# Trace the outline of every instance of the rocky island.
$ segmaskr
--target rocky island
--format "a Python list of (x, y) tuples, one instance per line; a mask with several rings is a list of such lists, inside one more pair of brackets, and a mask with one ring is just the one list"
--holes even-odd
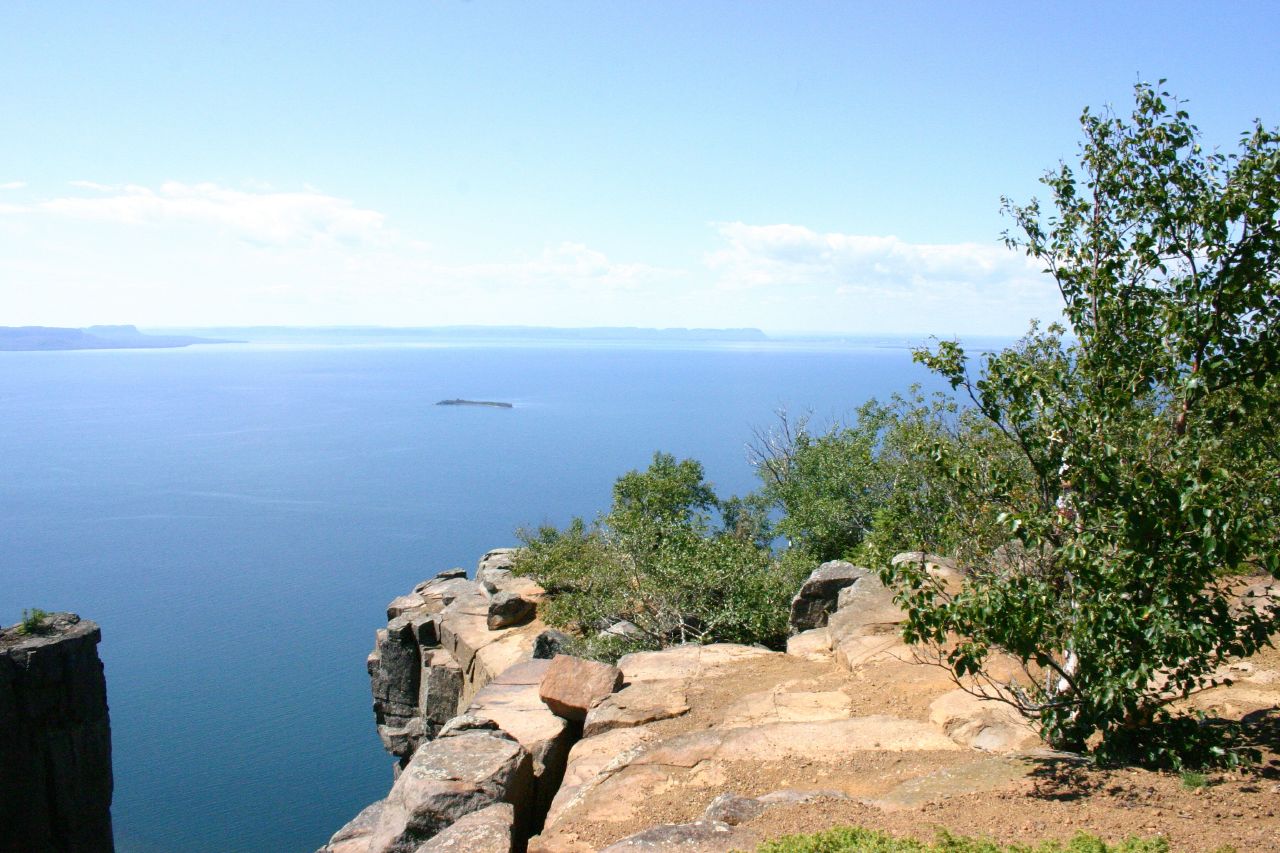
[(435, 405), (442, 406), (474, 406), (498, 408), (509, 409), (513, 409), (513, 404), (507, 402), (471, 400), (457, 398), (438, 401)]

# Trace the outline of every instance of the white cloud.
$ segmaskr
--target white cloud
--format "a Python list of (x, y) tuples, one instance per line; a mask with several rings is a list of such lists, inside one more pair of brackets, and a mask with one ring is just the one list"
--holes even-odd
[(67, 185), (77, 188), (92, 190), (100, 192), (115, 192), (123, 189), (122, 187), (103, 184), (98, 182), (83, 180), (70, 180)]
[(251, 243), (277, 245), (326, 241), (358, 242), (373, 239), (380, 235), (385, 216), (377, 211), (359, 208), (349, 201), (309, 189), (297, 192), (252, 192), (225, 188), (213, 183), (188, 184), (170, 180), (156, 189), (137, 185), (114, 187), (87, 181), (74, 181), (71, 185), (99, 193), (93, 196), (70, 196), (43, 201), (36, 206), (44, 212), (71, 218), (130, 224), (184, 223), (217, 227)]
[(501, 255), (444, 253), (428, 234), (405, 234), (387, 224), (383, 214), (310, 187), (284, 192), (262, 183), (230, 189), (215, 183), (168, 182), (155, 187), (75, 181), (76, 192), (19, 204), (0, 204), (0, 280), (20, 282), (29, 322), (60, 323), (69, 304), (84, 314), (77, 322), (140, 322), (145, 324), (360, 323), (383, 324), (515, 323), (556, 325), (755, 326), (767, 329), (864, 333), (1015, 334), (1032, 318), (1057, 318), (1057, 292), (1031, 261), (998, 245), (910, 243), (895, 237), (816, 232), (800, 225), (720, 223), (702, 265), (674, 268), (655, 258), (617, 258), (583, 242), (568, 240), (521, 252), (495, 233), (489, 242)]
[(27, 186), (26, 182), (20, 181), (12, 181), (8, 182), (0, 182), (0, 190), (16, 190), (24, 188)]
[(638, 263), (613, 262), (603, 253), (576, 242), (564, 242), (557, 246), (545, 248), (540, 255), (515, 262), (498, 264), (480, 263), (438, 268), (436, 272), (442, 277), (520, 287), (567, 287), (579, 290), (609, 289), (620, 290), (637, 290), (650, 283), (682, 277), (686, 272)]
[(1059, 296), (1037, 262), (997, 244), (956, 243), (942, 244), (911, 243), (892, 236), (820, 233), (801, 226), (787, 224), (753, 225), (736, 222), (717, 225), (722, 244), (704, 257), (721, 290), (792, 294), (797, 299), (829, 299), (833, 313), (843, 304), (858, 308), (858, 322), (847, 322), (846, 328), (866, 327), (868, 316), (900, 329), (920, 328), (921, 312), (943, 313), (965, 331), (1015, 331), (1030, 318), (1053, 319), (1059, 315)]

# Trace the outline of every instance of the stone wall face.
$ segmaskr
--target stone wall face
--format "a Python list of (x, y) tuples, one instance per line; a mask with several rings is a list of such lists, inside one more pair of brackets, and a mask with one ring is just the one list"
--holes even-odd
[(0, 850), (4, 853), (39, 853), (43, 851), (109, 853), (114, 850), (110, 812), (112, 785), (110, 729), (103, 667), (96, 650), (101, 637), (97, 624), (61, 612), (45, 619), (42, 632), (26, 636), (13, 628), (0, 631)]
[[(469, 580), (462, 569), (449, 570), (417, 585), (411, 593), (397, 598), (388, 605), (388, 626), (377, 631), (374, 649), (367, 659), (376, 725), (385, 749), (397, 758), (402, 770), (420, 745), (435, 738), (445, 723), (464, 711), (483, 687), (514, 664), (531, 656), (535, 639), (545, 627), (535, 616), (535, 603), (544, 593), (538, 585), (510, 573), (513, 549), (497, 549), (486, 554), (480, 561), (475, 580)], [(523, 607), (512, 607), (511, 601), (519, 601)]]

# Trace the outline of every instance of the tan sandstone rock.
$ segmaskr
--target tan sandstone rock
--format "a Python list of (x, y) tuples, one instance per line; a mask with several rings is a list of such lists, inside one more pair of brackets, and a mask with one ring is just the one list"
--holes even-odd
[[(467, 732), (456, 736), (424, 743), (416, 752), (393, 786), (378, 815), (376, 827), (370, 834), (368, 853), (409, 853), (463, 816), (501, 802), (507, 802), (517, 806), (528, 803), (532, 778), (530, 757), (516, 741), (483, 732)], [(526, 818), (516, 814), (517, 825)]]
[(930, 706), (930, 720), (941, 728), (950, 737), (959, 744), (990, 752), (1006, 753), (1038, 746), (1040, 739), (1025, 719), (1011, 706), (997, 700), (979, 698), (957, 688), (933, 700)]
[(413, 853), (512, 853), (515, 842), (514, 832), (515, 814), (513, 806), (506, 802), (496, 804), (464, 816), (435, 836), (418, 847)]
[(786, 650), (787, 654), (809, 660), (828, 660), (832, 658), (831, 647), (831, 638), (827, 627), (823, 626), (798, 633), (788, 639)]
[(722, 822), (704, 820), (686, 824), (656, 826), (621, 840), (603, 849), (600, 853), (626, 853), (630, 851), (685, 851), (689, 853), (732, 853), (738, 851), (754, 849), (762, 840), (757, 834), (743, 827), (730, 825)]
[(621, 670), (606, 664), (566, 655), (557, 655), (550, 663), (540, 684), (539, 693), (541, 699), (553, 713), (570, 720), (584, 721), (589, 711), (621, 686), (623, 678)]
[(466, 715), (491, 720), (522, 745), (532, 758), (533, 789), (531, 795), (537, 814), (545, 814), (560, 783), (575, 735), (568, 721), (553, 713), (539, 697), (539, 687), (552, 661), (531, 659), (512, 666), (491, 681), (476, 694), (466, 710)]

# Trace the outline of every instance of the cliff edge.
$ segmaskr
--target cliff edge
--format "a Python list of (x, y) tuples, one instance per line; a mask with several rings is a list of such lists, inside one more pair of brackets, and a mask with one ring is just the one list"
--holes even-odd
[(7, 853), (110, 853), (114, 850), (110, 809), (112, 796), (111, 741), (105, 679), (97, 648), (101, 635), (98, 625), (70, 613), (54, 613), (33, 620), (26, 632), (19, 626), (0, 629), (0, 828), (0, 851)]

